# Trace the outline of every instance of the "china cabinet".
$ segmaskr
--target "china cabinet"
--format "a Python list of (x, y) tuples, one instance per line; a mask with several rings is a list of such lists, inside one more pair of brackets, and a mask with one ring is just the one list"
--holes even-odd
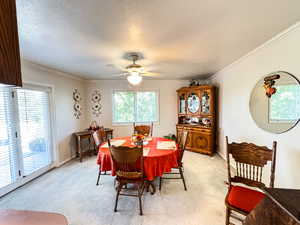
[(214, 154), (215, 144), (215, 124), (216, 120), (215, 111), (215, 86), (200, 86), (184, 87), (177, 90), (178, 102), (178, 122), (176, 127), (177, 129), (177, 136), (179, 136), (183, 130), (189, 130), (189, 139), (187, 145), (187, 150), (193, 151), (210, 155)]

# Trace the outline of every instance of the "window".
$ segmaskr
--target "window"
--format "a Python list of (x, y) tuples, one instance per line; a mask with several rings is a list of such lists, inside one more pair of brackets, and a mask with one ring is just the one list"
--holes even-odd
[(269, 122), (272, 123), (287, 123), (296, 122), (300, 117), (300, 90), (299, 85), (279, 85), (281, 86), (276, 86), (277, 91), (276, 92), (269, 100)]
[(158, 122), (158, 92), (154, 91), (114, 91), (113, 96), (113, 123), (131, 123), (135, 122), (139, 123), (148, 122)]

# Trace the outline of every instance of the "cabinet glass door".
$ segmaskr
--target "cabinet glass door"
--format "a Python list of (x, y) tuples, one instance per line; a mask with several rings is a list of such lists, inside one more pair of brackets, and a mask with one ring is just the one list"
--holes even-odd
[(186, 105), (185, 94), (183, 93), (179, 95), (179, 114), (185, 114), (186, 112)]
[(200, 100), (197, 94), (195, 93), (190, 93), (188, 97), (188, 101), (187, 99), (188, 105), (188, 109), (190, 113), (194, 113), (193, 114), (198, 112), (200, 105)]
[(210, 114), (211, 112), (211, 94), (210, 90), (205, 90), (201, 92), (201, 110), (202, 114)]

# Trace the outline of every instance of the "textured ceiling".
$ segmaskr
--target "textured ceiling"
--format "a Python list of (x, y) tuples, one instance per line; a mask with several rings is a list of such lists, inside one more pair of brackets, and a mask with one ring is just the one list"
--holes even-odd
[(146, 69), (160, 73), (159, 79), (184, 79), (199, 75), (212, 74), (223, 68), (290, 26), (300, 20), (300, 0), (232, 0), (228, 1), (220, 0), (36, 0), (17, 0), (17, 4), (20, 42), (22, 57), (35, 63), (66, 72), (88, 79), (116, 79), (113, 75), (119, 72), (118, 67), (124, 67), (131, 62), (122, 58), (126, 52), (135, 51), (141, 52), (145, 58), (138, 63), (145, 65)]

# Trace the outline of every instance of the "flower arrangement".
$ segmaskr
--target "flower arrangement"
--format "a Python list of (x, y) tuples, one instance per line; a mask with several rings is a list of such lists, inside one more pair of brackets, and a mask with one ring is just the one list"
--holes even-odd
[(132, 137), (132, 141), (137, 145), (141, 145), (143, 142), (145, 138), (145, 136), (141, 134), (133, 134)]

